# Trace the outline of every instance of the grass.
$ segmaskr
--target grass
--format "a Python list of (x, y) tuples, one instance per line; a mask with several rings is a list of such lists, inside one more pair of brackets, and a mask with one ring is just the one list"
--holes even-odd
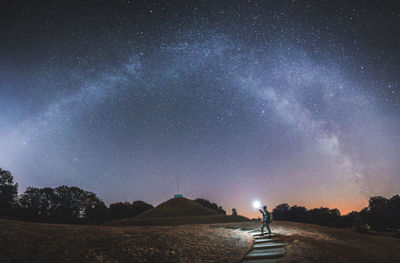
[(192, 200), (187, 199), (183, 197), (177, 198), (170, 199), (151, 209), (150, 209), (139, 215), (137, 217), (141, 218), (145, 218), (152, 217), (150, 218), (159, 217), (178, 217), (187, 216), (210, 215), (216, 215), (217, 212), (202, 205)]
[(162, 203), (156, 207), (152, 208), (137, 216), (130, 218), (107, 221), (102, 225), (117, 226), (173, 226), (191, 224), (207, 224), (214, 223), (237, 222), (250, 220), (245, 217), (239, 216), (229, 216), (223, 215), (196, 202), (182, 197), (183, 198), (174, 198)]
[(242, 231), (198, 225), (138, 227), (89, 226), (33, 223), (5, 220), (0, 219), (0, 263), (17, 262), (143, 262), (239, 262), (252, 245), (252, 237)]
[[(30, 223), (0, 219), (0, 262), (136, 262), (239, 262), (252, 246), (252, 236), (242, 231), (225, 228), (229, 227), (260, 228), (260, 222), (249, 221), (232, 223), (207, 224), (172, 226), (130, 226), (124, 227), (71, 225)], [(357, 233), (354, 229), (340, 229), (308, 224), (280, 221), (274, 221), (271, 225), (272, 231), (279, 234), (286, 244), (286, 255), (282, 258), (282, 262), (400, 262), (400, 240), (389, 236), (374, 234), (375, 235)]]
[(201, 216), (193, 216), (171, 217), (165, 217), (145, 218), (133, 217), (124, 219), (107, 221), (102, 225), (115, 226), (174, 226), (192, 224), (208, 224), (215, 223), (238, 222), (246, 221), (250, 220), (241, 216), (236, 216), (214, 215), (205, 215)]

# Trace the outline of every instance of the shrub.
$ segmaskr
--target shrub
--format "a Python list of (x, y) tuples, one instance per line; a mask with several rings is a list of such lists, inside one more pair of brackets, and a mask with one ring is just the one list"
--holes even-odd
[(370, 228), (366, 225), (362, 225), (364, 226), (359, 226), (355, 228), (356, 232), (361, 233), (368, 233), (369, 229)]

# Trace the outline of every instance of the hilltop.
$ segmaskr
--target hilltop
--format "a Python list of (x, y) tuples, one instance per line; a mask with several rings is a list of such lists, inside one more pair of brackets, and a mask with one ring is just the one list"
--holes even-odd
[(113, 220), (105, 222), (104, 225), (122, 226), (141, 225), (143, 226), (148, 225), (173, 225), (196, 224), (212, 223), (235, 222), (250, 220), (245, 217), (237, 215), (238, 216), (229, 216), (220, 214), (213, 210), (206, 207), (201, 204), (189, 199), (182, 197), (170, 199), (153, 208), (148, 210), (137, 216), (131, 218), (118, 220)]
[(166, 201), (157, 206), (142, 213), (136, 216), (140, 218), (149, 217), (173, 217), (188, 216), (211, 215), (215, 215), (219, 213), (202, 205), (192, 200), (182, 197), (178, 198), (173, 198)]

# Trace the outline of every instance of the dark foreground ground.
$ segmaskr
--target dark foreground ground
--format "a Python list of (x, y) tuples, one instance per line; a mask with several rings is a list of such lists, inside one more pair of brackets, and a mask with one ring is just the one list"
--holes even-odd
[(65, 225), (30, 223), (4, 220), (0, 220), (0, 262), (116, 262), (238, 262), (252, 246), (252, 237), (241, 231), (212, 227), (205, 225), (161, 226), (133, 226), (129, 227)]
[[(390, 236), (384, 233), (363, 234), (355, 232), (354, 229), (340, 229), (320, 226), (316, 225), (281, 221), (276, 221), (271, 224), (271, 230), (276, 233), (281, 234), (286, 244), (286, 254), (283, 258), (282, 262), (373, 262), (400, 262), (400, 239)], [(244, 222), (240, 224), (228, 224), (234, 226), (256, 227), (260, 224), (253, 222)]]
[(247, 218), (240, 216), (211, 215), (204, 215), (200, 216), (196, 216), (168, 217), (161, 217), (145, 218), (135, 217), (123, 219), (115, 220), (108, 221), (102, 224), (106, 226), (174, 226), (192, 224), (207, 224), (216, 223), (237, 222), (250, 221)]
[[(83, 226), (28, 223), (0, 219), (0, 262), (152, 262), (239, 262), (252, 246), (253, 236), (242, 231), (224, 228), (225, 226), (248, 227), (258, 227), (260, 223), (254, 222), (227, 223), (177, 226), (139, 226), (125, 227), (103, 226)], [(282, 235), (285, 242), (287, 253), (282, 262), (400, 262), (400, 240), (395, 238), (382, 235), (371, 235), (357, 233), (350, 229), (337, 229), (313, 225), (279, 221), (271, 225), (272, 231)]]

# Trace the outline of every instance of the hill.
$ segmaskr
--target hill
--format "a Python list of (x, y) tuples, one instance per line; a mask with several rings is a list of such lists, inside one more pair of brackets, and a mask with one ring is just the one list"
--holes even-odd
[(175, 226), (191, 224), (202, 224), (223, 223), (238, 222), (249, 221), (249, 219), (240, 215), (236, 216), (216, 215), (204, 215), (200, 216), (192, 216), (170, 217), (157, 217), (141, 218), (137, 217), (128, 218), (117, 220), (111, 220), (104, 223), (101, 225), (110, 226)]
[(166, 201), (157, 206), (142, 213), (137, 216), (138, 218), (159, 217), (175, 217), (188, 216), (211, 215), (215, 215), (219, 213), (206, 207), (192, 200), (182, 197), (179, 198), (173, 198)]
[(213, 210), (206, 207), (201, 204), (189, 199), (181, 197), (182, 198), (176, 198), (170, 199), (153, 208), (148, 210), (137, 216), (130, 218), (107, 221), (102, 225), (117, 226), (166, 226), (192, 224), (206, 224), (215, 223), (238, 222), (250, 220), (248, 218), (241, 216), (228, 216), (220, 214)]

